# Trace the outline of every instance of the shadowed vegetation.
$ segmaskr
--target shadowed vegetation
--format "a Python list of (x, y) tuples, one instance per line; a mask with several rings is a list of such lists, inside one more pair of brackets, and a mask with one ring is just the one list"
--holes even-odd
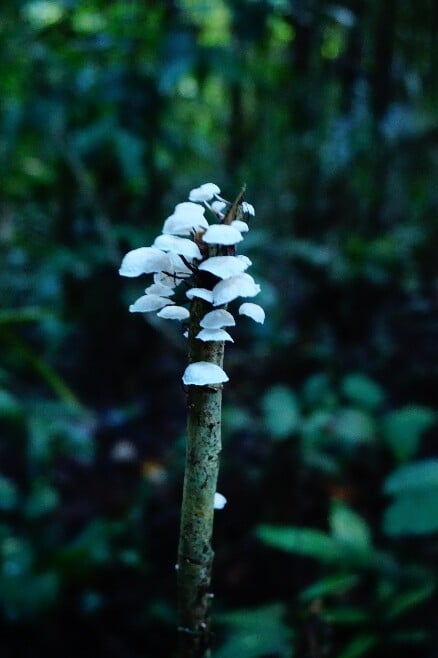
[(433, 658), (436, 654), (436, 594), (438, 475), (436, 444), (437, 309), (436, 305), (437, 185), (436, 17), (434, 1), (222, 0), (141, 1), (3, 0), (0, 10), (0, 350), (0, 631), (4, 658), (101, 656), (105, 658), (171, 657), (175, 647), (175, 565), (183, 470), (186, 402), (180, 378), (185, 366), (185, 342), (171, 322), (127, 313), (128, 306), (142, 291), (142, 282), (121, 280), (116, 269), (127, 250), (150, 244), (175, 206), (195, 186), (213, 180), (229, 199), (245, 184), (257, 212), (244, 247), (263, 290), (257, 299), (267, 311), (264, 326), (241, 323), (225, 358), (232, 385), (224, 390), (224, 444), (219, 489), (230, 502), (215, 518), (214, 617), (215, 658), (388, 658)]

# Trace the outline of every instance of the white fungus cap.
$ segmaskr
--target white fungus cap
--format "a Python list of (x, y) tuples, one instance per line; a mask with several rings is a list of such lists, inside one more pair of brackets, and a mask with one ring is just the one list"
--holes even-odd
[(243, 202), (241, 205), (242, 211), (243, 213), (251, 216), (255, 216), (255, 210), (253, 205), (247, 202)]
[(227, 207), (227, 203), (223, 201), (216, 200), (211, 203), (211, 207), (213, 211), (217, 213), (222, 214), (226, 207)]
[(134, 303), (129, 306), (129, 312), (150, 312), (158, 310), (166, 306), (175, 303), (167, 298), (163, 297), (153, 294), (147, 294), (137, 299)]
[(201, 228), (207, 229), (209, 225), (204, 215), (204, 208), (196, 203), (189, 202), (185, 202), (177, 205), (173, 214), (166, 219), (163, 226), (163, 234), (184, 235), (190, 235), (192, 231)]
[(188, 365), (183, 375), (182, 380), (185, 385), (195, 385), (199, 386), (208, 385), (213, 385), (223, 383), (229, 381), (229, 379), (224, 370), (217, 365), (206, 361), (198, 361), (200, 362), (195, 362)]
[(241, 233), (245, 233), (249, 231), (249, 227), (247, 223), (241, 220), (235, 220), (231, 222), (230, 226), (234, 227), (235, 228)]
[(217, 491), (214, 495), (214, 509), (218, 509), (219, 510), (224, 508), (227, 503), (227, 500), (225, 496), (218, 492)]
[(120, 275), (128, 277), (136, 277), (144, 273), (154, 273), (168, 268), (170, 264), (169, 257), (156, 247), (142, 247), (129, 251), (123, 258), (119, 271)]
[(219, 329), (230, 326), (235, 326), (235, 320), (232, 314), (224, 309), (218, 309), (208, 313), (202, 318), (200, 322), (200, 326), (207, 329)]
[(167, 306), (163, 308), (157, 314), (158, 317), (166, 319), (177, 320), (182, 321), (188, 319), (190, 315), (189, 311), (185, 307), (179, 306)]
[(263, 308), (259, 305), (254, 303), (246, 302), (239, 307), (239, 314), (248, 316), (256, 322), (263, 324), (265, 319), (265, 312)]
[(172, 296), (176, 293), (171, 286), (167, 286), (159, 282), (157, 282), (152, 284), (145, 289), (145, 293), (149, 295), (154, 294), (163, 297), (168, 297)]
[(159, 272), (154, 275), (154, 282), (162, 285), (168, 288), (172, 289), (180, 283), (179, 279), (177, 278), (176, 273), (174, 275), (171, 270), (171, 272)]
[(248, 267), (251, 261), (249, 263), (235, 256), (212, 256), (200, 264), (198, 270), (207, 271), (222, 279), (226, 279), (242, 272)]
[(202, 237), (203, 241), (207, 244), (228, 245), (234, 245), (243, 240), (243, 238), (240, 232), (235, 228), (229, 225), (223, 224), (214, 224), (208, 228)]
[[(192, 270), (184, 263), (180, 255), (175, 253), (169, 252), (168, 255), (170, 259), (172, 267), (172, 271), (182, 273), (192, 274)], [(187, 242), (191, 242), (189, 239)], [(178, 238), (181, 239), (183, 238)]]
[(175, 207), (173, 214), (179, 216), (204, 216), (205, 208), (199, 204), (188, 201), (178, 203)]
[(189, 194), (189, 200), (193, 202), (201, 202), (208, 201), (214, 197), (215, 195), (220, 193), (220, 188), (213, 183), (205, 183), (198, 187), (191, 190)]
[(213, 288), (213, 305), (218, 306), (229, 302), (239, 297), (252, 297), (256, 295), (260, 292), (260, 287), (249, 274), (245, 273), (240, 274), (221, 281)]
[(154, 274), (154, 282), (162, 284), (164, 286), (172, 288), (176, 287), (182, 280), (189, 277), (192, 273), (192, 272), (181, 259), (179, 255), (172, 253), (168, 253), (167, 255), (169, 259), (169, 264), (165, 271), (158, 272)]
[(230, 334), (226, 331), (222, 329), (202, 329), (196, 336), (196, 338), (204, 342), (234, 342), (234, 341)]
[(248, 256), (242, 254), (238, 254), (240, 255), (236, 256), (238, 259), (245, 263), (246, 266), (248, 267), (252, 265), (252, 261), (251, 260)]
[[(178, 255), (181, 255), (190, 259), (201, 259), (202, 257), (201, 253), (197, 245), (191, 240), (167, 234), (166, 235), (162, 234), (155, 239), (154, 246), (163, 251), (168, 251)], [(165, 269), (164, 267), (159, 269)]]
[(213, 296), (212, 291), (205, 288), (195, 288), (197, 287), (189, 289), (186, 293), (187, 299), (192, 299), (195, 297), (203, 299), (211, 304), (213, 300)]

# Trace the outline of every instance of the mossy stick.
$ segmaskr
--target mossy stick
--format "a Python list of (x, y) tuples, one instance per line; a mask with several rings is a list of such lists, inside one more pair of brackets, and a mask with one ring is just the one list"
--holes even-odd
[[(213, 552), (211, 543), (213, 530), (214, 500), (218, 476), (221, 447), (221, 425), (222, 385), (216, 386), (189, 386), (187, 397), (188, 408), (186, 457), (177, 568), (178, 600), (178, 623), (180, 658), (205, 658), (210, 655), (210, 606), (212, 595), (210, 587)], [(224, 352), (224, 342), (203, 342), (195, 338), (200, 329), (199, 322), (209, 310), (209, 305), (201, 299), (194, 299), (191, 308), (189, 332), (189, 363), (199, 361), (210, 362), (222, 367)]]
[[(160, 319), (188, 322), (188, 363), (182, 378), (187, 391), (188, 414), (186, 460), (177, 565), (179, 658), (209, 658), (211, 641), (210, 608), (212, 594), (210, 590), (213, 555), (212, 540), (214, 508), (221, 509), (226, 503), (225, 497), (216, 491), (221, 443), (222, 384), (229, 379), (223, 368), (224, 343), (234, 339), (225, 329), (236, 325), (234, 315), (227, 310), (227, 305), (240, 297), (253, 297), (260, 292), (260, 287), (246, 271), (252, 265), (248, 256), (236, 256), (236, 248), (249, 228), (245, 220), (255, 215), (253, 206), (243, 200), (244, 187), (232, 203), (220, 197), (220, 188), (212, 182), (190, 190), (189, 201), (178, 204), (173, 214), (165, 220), (162, 232), (150, 247), (142, 247), (132, 250), (124, 257), (119, 272), (122, 276), (133, 277), (152, 273), (155, 281), (145, 289), (145, 293), (128, 307), (131, 313), (156, 313)], [(266, 315), (260, 306), (246, 301), (238, 307), (238, 313), (261, 323)], [(170, 299), (183, 281), (186, 294), (181, 303), (191, 300), (190, 310)], [(209, 211), (216, 223), (209, 224), (204, 214)]]

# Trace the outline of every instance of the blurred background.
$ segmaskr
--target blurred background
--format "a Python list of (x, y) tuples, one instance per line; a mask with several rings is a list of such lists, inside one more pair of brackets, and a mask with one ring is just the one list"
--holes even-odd
[(125, 280), (116, 273), (124, 252), (151, 243), (176, 203), (185, 200), (190, 189), (210, 180), (221, 186), (225, 198), (233, 198), (244, 182), (257, 213), (244, 247), (263, 290), (258, 298), (268, 314), (264, 327), (241, 320), (225, 358), (230, 381), (224, 392), (224, 446), (219, 488), (229, 503), (216, 517), (214, 586), (215, 658), (388, 658), (435, 658), (437, 618), (438, 488), (436, 377), (438, 369), (436, 284), (437, 210), (437, 161), (436, 8), (434, 0), (178, 0), (159, 3), (147, 0), (2, 0), (0, 11), (0, 429), (0, 633), (2, 658), (76, 657), (149, 658), (172, 655), (174, 647), (175, 562), (184, 457), (185, 399), (180, 378), (185, 366), (185, 344), (174, 324), (128, 313), (128, 304), (141, 295), (150, 278)]

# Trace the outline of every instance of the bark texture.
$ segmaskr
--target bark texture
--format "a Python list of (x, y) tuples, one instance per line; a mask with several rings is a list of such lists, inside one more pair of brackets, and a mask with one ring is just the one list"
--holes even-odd
[[(179, 635), (179, 658), (206, 658), (210, 656), (210, 606), (212, 595), (210, 589), (213, 552), (211, 544), (214, 510), (213, 505), (217, 482), (221, 444), (221, 420), (222, 386), (188, 386), (188, 414), (186, 460), (177, 568)], [(223, 366), (224, 342), (203, 342), (194, 338), (199, 330), (199, 320), (212, 308), (200, 299), (193, 299), (189, 332), (189, 362), (206, 361)]]

